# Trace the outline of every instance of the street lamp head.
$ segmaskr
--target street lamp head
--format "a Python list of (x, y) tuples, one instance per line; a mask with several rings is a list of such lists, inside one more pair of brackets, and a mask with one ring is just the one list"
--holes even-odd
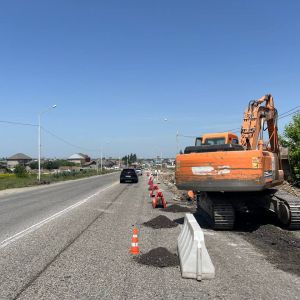
[(53, 105), (52, 108), (56, 108), (57, 106), (58, 105)]
[(168, 119), (166, 118), (164, 118), (164, 121), (168, 121)]

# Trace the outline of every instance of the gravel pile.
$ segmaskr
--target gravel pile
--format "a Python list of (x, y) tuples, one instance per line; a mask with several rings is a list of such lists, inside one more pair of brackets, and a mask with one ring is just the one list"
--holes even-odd
[(155, 218), (148, 221), (142, 224), (145, 226), (150, 227), (154, 229), (166, 228), (170, 228), (178, 226), (179, 225), (175, 222), (174, 222), (167, 217), (162, 215), (160, 215), (156, 217)]
[(286, 181), (283, 184), (278, 187), (278, 188), (287, 192), (295, 196), (300, 197), (300, 188), (297, 187), (292, 185)]
[(162, 268), (165, 267), (169, 267), (178, 266), (179, 264), (179, 260), (177, 255), (170, 252), (165, 248), (161, 247), (160, 247), (153, 249), (147, 253), (146, 253), (134, 258), (137, 262), (141, 264), (146, 265)]
[(261, 252), (265, 254), (267, 260), (274, 264), (278, 268), (282, 270), (296, 274), (300, 277), (300, 239), (293, 234), (293, 232), (287, 231), (273, 225), (268, 224), (261, 226), (257, 229), (250, 233), (244, 233), (246, 239), (257, 247)]
[(176, 213), (181, 212), (192, 213), (193, 211), (193, 210), (187, 207), (184, 207), (177, 204), (173, 204), (175, 205), (168, 206), (168, 207), (162, 210), (165, 212), (171, 212)]
[(173, 172), (169, 172), (167, 173), (163, 173), (162, 172), (161, 177), (164, 183), (168, 188), (174, 195), (176, 200), (185, 201), (188, 199), (187, 196), (187, 192), (178, 190), (176, 186), (175, 185), (175, 173)]

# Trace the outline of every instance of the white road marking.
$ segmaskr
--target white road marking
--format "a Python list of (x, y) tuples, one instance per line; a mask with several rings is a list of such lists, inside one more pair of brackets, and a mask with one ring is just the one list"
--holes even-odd
[(92, 198), (107, 190), (116, 185), (120, 182), (118, 181), (117, 181), (112, 184), (106, 187), (101, 189), (97, 192), (78, 202), (62, 210), (43, 220), (19, 232), (10, 237), (7, 238), (0, 243), (0, 249), (4, 248), (5, 247), (15, 241), (36, 230), (47, 223), (64, 214), (81, 205), (85, 203), (91, 199)]

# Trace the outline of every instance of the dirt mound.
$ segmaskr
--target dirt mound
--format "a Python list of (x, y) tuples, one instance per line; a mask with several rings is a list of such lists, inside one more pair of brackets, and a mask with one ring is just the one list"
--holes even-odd
[(300, 197), (300, 188), (292, 185), (286, 181), (284, 181), (284, 183), (278, 187), (278, 188), (287, 192), (295, 196)]
[(162, 210), (165, 212), (174, 212), (172, 213), (183, 212), (192, 213), (193, 211), (193, 210), (187, 207), (184, 207), (177, 204), (173, 204), (175, 205), (168, 206), (168, 207)]
[(249, 233), (244, 233), (246, 239), (260, 249), (262, 253), (266, 254), (266, 259), (272, 263), (278, 268), (284, 271), (290, 272), (296, 274), (300, 277), (300, 239), (291, 232), (280, 228), (276, 226), (268, 224), (261, 226), (257, 229)]
[(179, 260), (177, 255), (170, 252), (165, 248), (161, 247), (160, 247), (153, 249), (147, 253), (146, 253), (134, 258), (138, 263), (142, 264), (161, 268), (165, 267), (169, 267), (178, 266), (179, 264)]
[(155, 218), (148, 221), (142, 224), (145, 226), (150, 227), (155, 229), (166, 228), (170, 228), (178, 226), (178, 224), (174, 222), (165, 216), (161, 215), (160, 215), (156, 217)]

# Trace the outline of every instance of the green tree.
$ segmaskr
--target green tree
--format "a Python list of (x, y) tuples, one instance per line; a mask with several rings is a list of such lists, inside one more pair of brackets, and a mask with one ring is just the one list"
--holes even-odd
[(59, 167), (62, 166), (76, 166), (76, 163), (72, 162), (71, 162), (67, 160), (59, 159), (61, 160), (56, 160), (56, 163), (57, 161)]
[(286, 126), (283, 135), (284, 136), (280, 138), (281, 145), (285, 147), (288, 147), (289, 151), (290, 162), (293, 173), (293, 179), (297, 181), (300, 181), (300, 114), (296, 114), (293, 118), (292, 122)]
[(43, 168), (49, 170), (58, 169), (59, 167), (59, 162), (58, 160), (52, 161), (49, 160), (49, 161), (44, 162), (43, 164)]
[(38, 169), (38, 162), (36, 161), (32, 161), (29, 165), (29, 167), (33, 170), (34, 169)]
[(16, 165), (16, 166), (14, 170), (14, 174), (17, 175), (15, 176), (20, 178), (22, 177), (26, 177), (27, 175), (27, 171), (25, 166), (20, 164)]
[(137, 161), (137, 155), (132, 153), (129, 155), (127, 155), (122, 158), (123, 163), (126, 164), (127, 164), (127, 160), (129, 165)]

